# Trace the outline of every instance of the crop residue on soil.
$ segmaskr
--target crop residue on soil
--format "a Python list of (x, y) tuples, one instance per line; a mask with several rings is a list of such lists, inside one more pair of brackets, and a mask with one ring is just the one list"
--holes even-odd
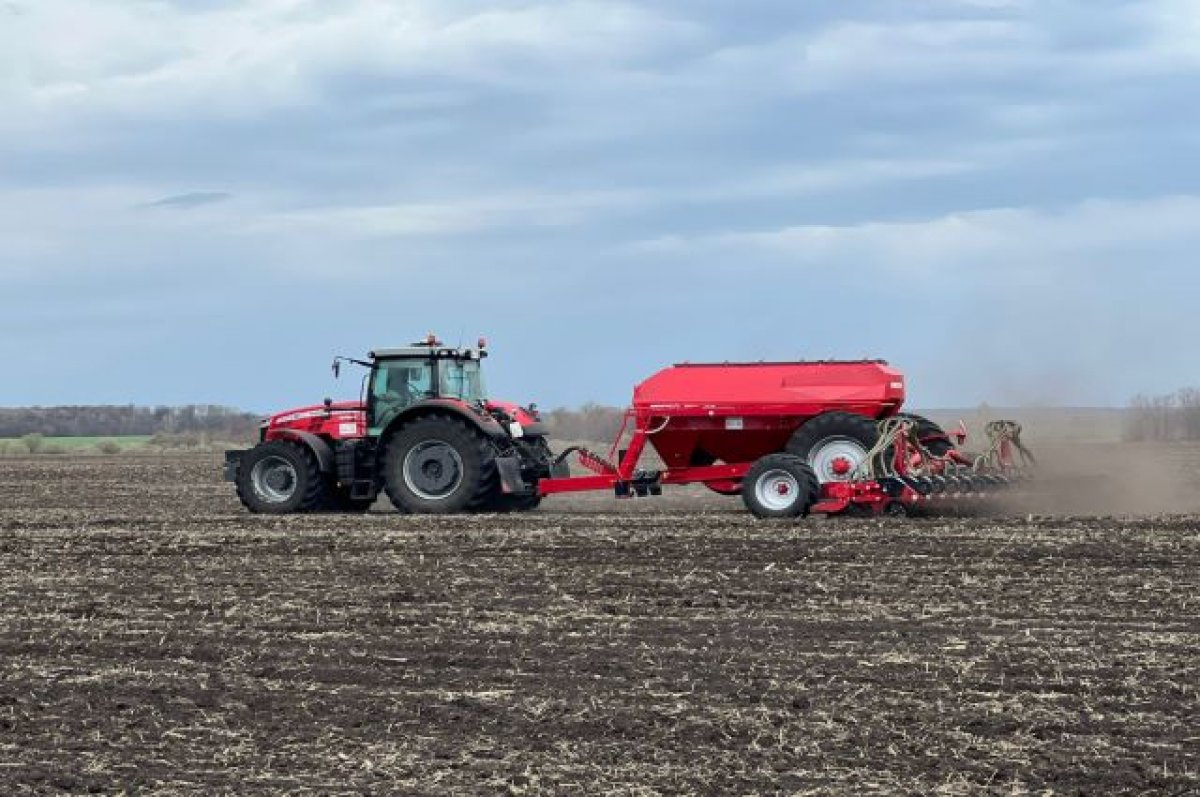
[(760, 523), (727, 502), (643, 504), (631, 512), (607, 503), (514, 516), (423, 518), (401, 516), (257, 518), (242, 514), (211, 457), (0, 462), (0, 780), (6, 793), (164, 790), (189, 792), (474, 793), (1193, 793), (1200, 789), (1199, 621), (1200, 525), (1192, 518)]

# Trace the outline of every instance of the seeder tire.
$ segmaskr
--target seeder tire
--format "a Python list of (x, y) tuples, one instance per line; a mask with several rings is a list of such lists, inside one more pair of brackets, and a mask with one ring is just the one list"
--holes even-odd
[(772, 454), (761, 458), (752, 465), (743, 480), (741, 491), (744, 503), (749, 511), (757, 517), (766, 519), (793, 518), (806, 516), (818, 497), (820, 488), (816, 476), (809, 465), (798, 457), (787, 454)]
[(943, 439), (931, 440), (923, 444), (934, 457), (943, 457), (955, 447), (941, 427), (926, 417), (910, 413), (900, 413), (899, 416), (915, 423), (916, 427), (915, 431), (917, 439), (923, 441), (927, 438), (938, 437)]
[(236, 483), (238, 497), (250, 512), (258, 514), (286, 514), (319, 511), (325, 506), (329, 496), (328, 486), (321, 472), (315, 455), (306, 446), (286, 441), (274, 441), (260, 444), (246, 453), (242, 460)]
[(447, 514), (486, 509), (494, 495), (496, 477), (495, 454), (493, 448), (483, 436), (460, 421), (441, 416), (424, 416), (406, 423), (392, 435), (388, 443), (384, 461), (385, 489), (390, 500), (399, 510), (416, 514)]
[[(878, 441), (878, 430), (875, 422), (867, 417), (851, 413), (836, 411), (815, 416), (799, 427), (788, 442), (786, 452), (801, 459), (810, 467), (820, 483), (849, 480), (853, 472)], [(850, 460), (853, 467), (845, 474), (835, 474), (833, 462), (841, 456)]]

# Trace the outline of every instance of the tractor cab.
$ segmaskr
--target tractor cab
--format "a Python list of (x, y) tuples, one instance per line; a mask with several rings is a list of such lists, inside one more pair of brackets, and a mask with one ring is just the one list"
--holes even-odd
[(452, 400), (479, 406), (487, 400), (480, 363), (486, 355), (486, 343), (482, 338), (476, 348), (446, 347), (432, 335), (425, 340), (403, 348), (377, 350), (370, 353), (371, 369), (367, 382), (366, 403), (368, 427), (373, 430), (383, 429), (400, 413), (416, 403), (432, 399)]

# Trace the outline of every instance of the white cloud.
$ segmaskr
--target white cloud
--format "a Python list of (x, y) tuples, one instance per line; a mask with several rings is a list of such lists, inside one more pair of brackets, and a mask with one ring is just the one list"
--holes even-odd
[(420, 202), (340, 207), (326, 207), (287, 211), (269, 211), (245, 224), (244, 231), (253, 234), (303, 233), (356, 238), (428, 237), (463, 235), (498, 230), (527, 230), (531, 228), (567, 226), (581, 223), (597, 213), (643, 204), (645, 200), (634, 191), (538, 193), (533, 192), (501, 194), (441, 202)]
[(1200, 67), (1200, 0), (1154, 0), (1144, 3), (1141, 12), (1145, 15), (1150, 36), (1150, 49), (1156, 56), (1155, 60), (1167, 67), (1175, 66), (1195, 68)]
[(413, 201), (344, 206), (328, 206), (289, 210), (265, 210), (245, 223), (244, 229), (255, 234), (303, 231), (362, 238), (453, 236), (491, 231), (593, 225), (610, 217), (649, 211), (666, 212), (681, 206), (723, 204), (739, 201), (793, 199), (966, 173), (1003, 162), (1009, 148), (979, 146), (942, 159), (869, 159), (802, 163), (782, 163), (731, 178), (606, 190), (523, 191), (476, 193), (440, 201)]
[(502, 82), (520, 73), (551, 74), (565, 67), (598, 67), (637, 59), (695, 34), (695, 28), (632, 4), (594, 0), (501, 6), (450, 0), (353, 0), (336, 4), (315, 0), (255, 0), (191, 11), (149, 0), (9, 0), (0, 7), (0, 97), (8, 106), (37, 114), (101, 111), (134, 115), (256, 113), (283, 105), (313, 102), (322, 79), (355, 70), (414, 76), (448, 76), (486, 83)]
[[(963, 152), (959, 158), (908, 161), (883, 159), (779, 164), (730, 179), (586, 190), (471, 190), (437, 198), (410, 197), (359, 203), (298, 203), (294, 197), (266, 190), (217, 191), (176, 184), (139, 183), (0, 190), (0, 279), (27, 278), (51, 272), (67, 273), (95, 268), (93, 245), (154, 251), (161, 257), (184, 246), (204, 247), (218, 240), (245, 247), (248, 259), (258, 247), (272, 248), (272, 241), (307, 241), (314, 247), (336, 246), (339, 241), (398, 239), (462, 239), (495, 232), (520, 237), (555, 228), (601, 228), (605, 223), (651, 212), (662, 213), (684, 206), (822, 195), (979, 169), (980, 150)], [(307, 269), (302, 261), (256, 259), (250, 270), (299, 272)], [(138, 267), (137, 262), (110, 257), (104, 267), (114, 272)]]
[[(566, 347), (595, 349), (639, 372), (681, 345), (726, 356), (761, 356), (764, 340), (856, 355), (885, 343), (922, 361), (953, 325), (1027, 326), (1028, 302), (994, 298), (1010, 282), (1058, 281), (1038, 305), (1047, 321), (1011, 348), (1015, 356), (1062, 360), (1063, 350), (1029, 341), (1058, 334), (1058, 304), (1074, 303), (1074, 316), (1132, 325), (1148, 307), (1177, 335), (1194, 328), (1192, 254), (1200, 245), (1200, 198), (1193, 197), (1196, 153), (1188, 88), (1199, 66), (1198, 0), (1133, 0), (1096, 6), (1088, 0), (937, 0), (740, 4), (581, 0), (0, 0), (0, 292), (26, 321), (6, 317), (7, 340), (36, 341), (46, 363), (61, 360), (45, 329), (71, 343), (107, 329), (87, 309), (105, 303), (130, 319), (162, 317), (163, 334), (130, 334), (131, 344), (210, 351), (210, 375), (223, 373), (228, 345), (262, 324), (296, 331), (295, 353), (395, 334), (396, 308), (419, 330), (445, 314), (412, 287), (450, 280), (489, 287), (457, 294), (493, 330), (543, 343), (545, 327), (572, 323), (579, 303), (605, 298), (639, 316), (633, 360), (628, 337), (585, 330)], [(128, 371), (113, 377), (150, 398), (177, 374), (145, 381), (144, 358), (131, 358)], [(581, 373), (530, 387), (579, 401), (597, 397)], [(906, 322), (877, 329), (870, 320), (895, 311), (895, 292), (907, 289)], [(537, 314), (499, 312), (496, 291), (509, 290)], [(1138, 269), (1158, 265), (1174, 291), (1139, 282)], [(623, 243), (660, 230), (680, 233), (633, 247)], [(742, 350), (724, 350), (733, 327), (746, 329)], [(327, 310), (343, 302), (361, 309), (350, 318)]]
[[(982, 1), (963, 3), (964, 15), (927, 17), (916, 14), (894, 21), (842, 20), (816, 30), (783, 30), (776, 38), (723, 46), (717, 32), (628, 0), (570, 0), (565, 2), (499, 3), (476, 0), (254, 0), (188, 8), (149, 0), (7, 0), (0, 4), (0, 99), (7, 107), (0, 128), (38, 129), (67, 123), (80, 114), (115, 114), (128, 118), (166, 116), (201, 118), (225, 114), (260, 115), (282, 106), (318, 103), (324, 80), (354, 71), (396, 77), (449, 77), (482, 86), (504, 84), (552, 92), (569, 105), (572, 95), (654, 118), (655, 106), (678, 115), (682, 97), (704, 108), (737, 106), (753, 96), (886, 85), (954, 83), (972, 76), (1012, 80), (1041, 74), (1098, 78), (1114, 74), (1160, 73), (1200, 67), (1200, 0), (1147, 0), (1109, 11), (1114, 29), (1128, 32), (1127, 41), (1071, 51), (1059, 45), (1078, 23), (1097, 24), (1089, 2), (1043, 4)], [(692, 53), (698, 56), (667, 65), (654, 64), (666, 52)]]
[(845, 225), (801, 225), (765, 231), (727, 233), (693, 237), (669, 236), (641, 243), (641, 250), (692, 255), (702, 251), (743, 252), (751, 256), (772, 255), (791, 263), (829, 267), (851, 264), (863, 271), (934, 280), (999, 267), (1006, 277), (1056, 274), (1063, 269), (1076, 270), (1099, 264), (1129, 269), (1142, 265), (1120, 259), (1135, 250), (1149, 257), (1161, 247), (1177, 247), (1189, 241), (1200, 245), (1200, 196), (1175, 196), (1142, 201), (1086, 201), (1058, 211), (1012, 208), (955, 213), (917, 221), (873, 222)]
[[(747, 84), (762, 92), (820, 92), (905, 85), (961, 85), (970, 78), (1010, 81), (1049, 76), (1056, 79), (1102, 80), (1116, 76), (1140, 76), (1200, 69), (1200, 0), (1144, 0), (1099, 12), (1090, 2), (1041, 3), (976, 0), (957, 4), (989, 13), (981, 17), (945, 16), (946, 4), (926, 4), (925, 11), (940, 10), (944, 15), (921, 19), (919, 14), (886, 21), (841, 20), (812, 31), (787, 31), (776, 39), (722, 48), (712, 54), (702, 66), (705, 81)], [(1079, 30), (1098, 29), (1123, 37), (1074, 49), (1065, 46)]]

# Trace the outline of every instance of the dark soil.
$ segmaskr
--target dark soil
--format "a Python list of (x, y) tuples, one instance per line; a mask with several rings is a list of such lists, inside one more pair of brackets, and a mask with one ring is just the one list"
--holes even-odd
[(241, 510), (212, 457), (0, 460), (0, 793), (627, 794), (932, 794), (1190, 794), (1200, 792), (1200, 520), (1193, 518), (758, 522), (732, 501), (688, 495), (660, 502), (554, 501), (528, 515), (421, 518), (380, 511), (364, 516), (251, 517)]

